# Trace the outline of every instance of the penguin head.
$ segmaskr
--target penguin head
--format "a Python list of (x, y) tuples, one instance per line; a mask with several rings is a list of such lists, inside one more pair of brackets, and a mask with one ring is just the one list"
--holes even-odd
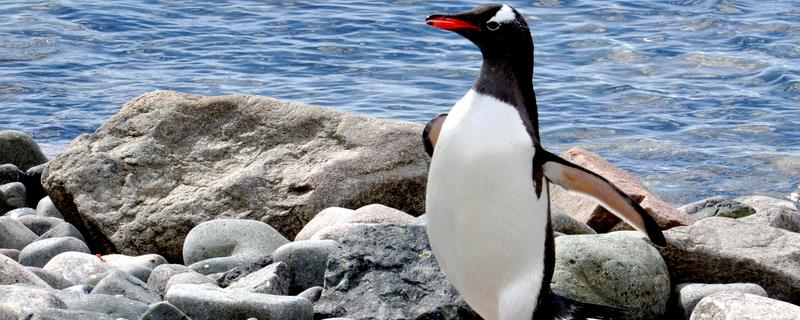
[(472, 10), (460, 13), (447, 15), (440, 14), (428, 16), (425, 23), (436, 28), (455, 32), (469, 40), (479, 47), (485, 57), (513, 55), (517, 52), (524, 51), (532, 52), (532, 42), (528, 25), (520, 13), (509, 5), (489, 4), (480, 6)]

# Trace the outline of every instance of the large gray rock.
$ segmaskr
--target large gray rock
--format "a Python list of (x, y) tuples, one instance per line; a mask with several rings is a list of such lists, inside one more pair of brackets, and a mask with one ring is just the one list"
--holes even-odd
[(740, 202), (732, 200), (724, 196), (716, 196), (695, 202), (679, 207), (678, 210), (699, 219), (715, 216), (719, 217), (738, 218), (745, 217), (753, 214), (757, 211), (749, 206)]
[(675, 287), (676, 299), (678, 309), (683, 313), (685, 319), (689, 319), (696, 305), (705, 297), (717, 292), (728, 291), (735, 291), (753, 294), (766, 297), (767, 293), (764, 289), (756, 284), (748, 283), (713, 284), (688, 283), (686, 284), (681, 284)]
[(184, 284), (170, 288), (165, 297), (166, 301), (183, 311), (193, 320), (241, 319), (256, 318), (261, 320), (284, 319), (309, 320), (313, 318), (313, 308), (311, 302), (301, 297), (271, 295), (255, 293), (239, 290), (225, 290), (202, 285)]
[(288, 295), (292, 278), (292, 271), (286, 263), (282, 262), (277, 262), (250, 274), (227, 286), (227, 290), (243, 290), (258, 293), (278, 295)]
[(670, 282), (667, 266), (657, 250), (646, 241), (642, 239), (643, 235), (634, 231), (622, 231), (596, 235), (564, 235), (555, 239), (556, 249), (556, 265), (552, 280), (552, 288), (554, 292), (566, 297), (581, 301), (625, 308), (630, 310), (632, 319), (655, 319), (665, 314), (670, 294)]
[(268, 224), (255, 220), (217, 219), (202, 223), (192, 229), (186, 237), (183, 247), (183, 260), (191, 269), (204, 274), (223, 272), (250, 262), (257, 261), (289, 241)]
[(47, 159), (36, 142), (27, 133), (19, 131), (9, 130), (7, 131), (0, 131), (0, 157), (0, 164), (13, 164), (24, 172), (31, 167), (47, 162)]
[(69, 148), (51, 160), (43, 177), (45, 187), (59, 211), (87, 237), (93, 251), (104, 252), (116, 251), (127, 254), (159, 253), (171, 261), (180, 261), (183, 238), (196, 224), (217, 218), (237, 218), (256, 219), (269, 223), (288, 238), (292, 238), (316, 213), (329, 206), (356, 207), (379, 202), (415, 215), (423, 213), (428, 159), (419, 140), (421, 124), (370, 118), (312, 106), (288, 103), (265, 97), (253, 96), (201, 97), (163, 91), (146, 94), (131, 101), (94, 133), (83, 135), (74, 140)]
[(275, 261), (281, 261), (286, 263), (294, 273), (291, 284), (291, 292), (296, 294), (306, 289), (316, 286), (322, 286), (324, 282), (325, 271), (329, 254), (338, 247), (337, 242), (330, 240), (302, 240), (289, 243), (280, 247), (273, 252), (272, 256)]
[(32, 272), (14, 260), (1, 254), (0, 257), (0, 285), (8, 285), (20, 283), (40, 287), (47, 288), (51, 287), (46, 282), (37, 276)]
[(127, 273), (117, 269), (113, 269), (96, 285), (91, 294), (97, 294), (118, 295), (133, 300), (142, 302), (149, 304), (161, 301), (161, 297), (156, 293), (146, 288), (146, 284), (138, 279)]
[(330, 254), (325, 279), (325, 289), (320, 299), (315, 305), (315, 318), (346, 317), (356, 319), (467, 319), (478, 317), (467, 305), (441, 272), (430, 249), (425, 228), (421, 226), (380, 224), (354, 227), (340, 238), (340, 246)]
[(36, 267), (43, 267), (52, 258), (61, 253), (70, 251), (77, 252), (90, 253), (88, 246), (82, 241), (73, 237), (58, 237), (56, 238), (49, 238), (36, 241), (28, 245), (21, 250), (19, 261), (21, 265)]
[(800, 319), (800, 307), (789, 303), (760, 296), (736, 291), (724, 291), (713, 294), (702, 299), (695, 308), (691, 316), (690, 320), (795, 320)]
[(765, 289), (771, 296), (796, 304), (800, 303), (800, 234), (767, 226), (755, 225), (742, 222), (737, 219), (710, 217), (699, 221), (691, 226), (674, 228), (664, 232), (669, 246), (659, 249), (669, 268), (672, 281), (679, 283), (691, 282), (704, 283), (726, 283), (743, 282), (756, 283)]
[(21, 315), (43, 309), (48, 308), (66, 308), (65, 302), (52, 292), (40, 288), (27, 286), (15, 285), (0, 285), (0, 304), (4, 304), (10, 307)]
[(739, 220), (749, 223), (769, 226), (795, 232), (800, 233), (800, 213), (794, 203), (790, 201), (761, 196), (749, 196), (736, 199), (755, 208), (756, 214), (742, 218)]

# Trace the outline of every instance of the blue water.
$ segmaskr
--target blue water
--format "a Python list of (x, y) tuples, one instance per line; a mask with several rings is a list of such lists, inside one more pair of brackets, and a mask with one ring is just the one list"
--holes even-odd
[[(473, 7), (478, 2), (404, 1), (366, 3), (354, 1), (127, 1), (123, 4), (92, 0), (84, 1), (0, 1), (0, 130), (15, 129), (31, 133), (50, 157), (58, 153), (77, 135), (95, 130), (129, 100), (149, 90), (170, 89), (201, 95), (237, 93), (265, 95), (382, 117), (422, 122), (447, 109), (469, 88), (478, 71), (481, 57), (473, 46), (456, 35), (426, 26), (422, 21), (427, 14), (458, 11)], [(756, 194), (786, 197), (800, 182), (800, 1), (541, 1), (509, 1), (525, 15), (533, 30), (536, 47), (535, 82), (544, 146), (558, 153), (576, 145), (592, 150), (632, 173), (669, 202), (680, 204), (714, 195), (734, 196)]]

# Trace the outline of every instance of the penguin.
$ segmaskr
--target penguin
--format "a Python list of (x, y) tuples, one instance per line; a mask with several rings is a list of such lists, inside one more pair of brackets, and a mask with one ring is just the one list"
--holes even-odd
[(549, 183), (554, 183), (571, 192), (590, 197), (639, 231), (647, 235), (654, 245), (665, 246), (666, 240), (654, 219), (635, 201), (603, 177), (545, 150), (539, 136), (537, 106), (532, 82), (533, 68), (533, 42), (526, 21), (518, 11), (507, 5), (490, 4), (457, 14), (428, 16), (425, 21), (429, 26), (454, 32), (468, 39), (480, 49), (483, 59), (480, 73), (472, 88), (447, 112), (430, 121), (422, 134), (427, 152), (432, 155), (426, 193), (427, 230), (432, 251), (444, 273), (464, 299), (479, 315), (488, 320), (535, 319), (623, 319), (628, 313), (623, 309), (575, 301), (552, 293), (550, 286), (555, 264), (554, 240), (550, 217)]

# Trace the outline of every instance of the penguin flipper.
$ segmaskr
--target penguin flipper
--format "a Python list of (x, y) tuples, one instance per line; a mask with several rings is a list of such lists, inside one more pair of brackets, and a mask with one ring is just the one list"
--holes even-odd
[(573, 300), (553, 293), (554, 314), (556, 319), (569, 319), (574, 320), (597, 319), (603, 319), (614, 320), (627, 319), (630, 315), (629, 310), (620, 308), (582, 302)]
[(429, 156), (433, 155), (434, 148), (438, 139), (442, 126), (448, 114), (446, 113), (441, 113), (435, 117), (430, 120), (426, 125), (423, 131), (422, 135), (424, 147), (426, 152)]
[(534, 163), (541, 165), (544, 176), (550, 181), (562, 187), (570, 192), (588, 197), (598, 202), (611, 212), (641, 232), (647, 234), (651, 241), (658, 246), (666, 246), (666, 240), (660, 228), (654, 219), (635, 201), (606, 179), (595, 173), (568, 161), (537, 146)]

